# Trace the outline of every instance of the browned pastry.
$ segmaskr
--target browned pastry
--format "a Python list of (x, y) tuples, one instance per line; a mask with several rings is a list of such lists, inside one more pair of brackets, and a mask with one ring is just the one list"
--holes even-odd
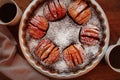
[(28, 31), (30, 35), (34, 38), (38, 39), (43, 37), (45, 35), (48, 28), (48, 23), (46, 19), (44, 17), (40, 16), (33, 16), (35, 17), (31, 18), (28, 24)]
[(86, 25), (88, 26), (84, 26), (81, 31), (81, 34), (80, 39), (82, 43), (89, 46), (93, 46), (97, 44), (98, 44), (98, 43), (100, 39), (100, 32), (99, 28), (93, 25)]
[(67, 65), (71, 68), (78, 65), (78, 64), (82, 64), (86, 58), (84, 50), (81, 46), (77, 47), (76, 45), (72, 45), (70, 46), (66, 49), (65, 49), (63, 53), (63, 57)]
[(48, 64), (50, 64), (54, 63), (59, 59), (60, 53), (58, 47), (55, 46), (50, 40), (46, 39), (44, 40), (42, 40), (38, 45), (36, 48), (35, 54), (37, 55), (40, 60)]
[(68, 13), (70, 16), (75, 22), (79, 24), (83, 24), (87, 23), (91, 16), (91, 10), (87, 3), (85, 2), (87, 1), (81, 0), (77, 0), (73, 1), (69, 6), (68, 9)]
[(49, 2), (45, 5), (44, 10), (44, 12), (43, 10), (45, 17), (48, 19), (46, 20), (53, 21), (63, 18), (66, 14), (66, 7), (64, 3), (60, 0), (52, 0), (48, 1)]

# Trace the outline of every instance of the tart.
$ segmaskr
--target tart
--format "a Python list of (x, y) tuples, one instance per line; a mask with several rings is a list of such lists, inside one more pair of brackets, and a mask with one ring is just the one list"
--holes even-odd
[(105, 51), (108, 45), (109, 39), (109, 28), (107, 22), (107, 20), (104, 13), (96, 1), (92, 0), (88, 1), (84, 0), (48, 0), (46, 1), (36, 0), (31, 3), (31, 4), (27, 9), (24, 14), (20, 25), (19, 36), (21, 48), (26, 58), (31, 65), (40, 72), (48, 76), (56, 78), (66, 79), (80, 76), (88, 72), (94, 68), (100, 61), (104, 55), (104, 51)]

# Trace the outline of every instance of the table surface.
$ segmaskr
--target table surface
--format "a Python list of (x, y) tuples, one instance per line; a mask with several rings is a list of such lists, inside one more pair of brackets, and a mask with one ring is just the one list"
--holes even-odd
[[(105, 12), (107, 16), (109, 22), (110, 28), (110, 45), (115, 44), (120, 36), (120, 0), (96, 0), (101, 6)], [(93, 70), (86, 74), (80, 77), (73, 79), (69, 79), (72, 80), (120, 80), (120, 74), (115, 72), (112, 70), (110, 68), (106, 63), (104, 59), (105, 58), (103, 58), (99, 65), (96, 66)], [(20, 7), (23, 11), (24, 11), (29, 4), (30, 4), (31, 0), (15, 0), (16, 2)], [(8, 27), (9, 29), (15, 37), (18, 42), (18, 29), (19, 25), (15, 25), (17, 26), (9, 27)], [(8, 78), (3, 77), (3, 79), (2, 80), (8, 80)], [(50, 80), (55, 80), (51, 78), (50, 78)], [(0, 74), (3, 76), (5, 75)], [(22, 53), (21, 55), (23, 56)], [(1, 78), (0, 79), (1, 80)]]

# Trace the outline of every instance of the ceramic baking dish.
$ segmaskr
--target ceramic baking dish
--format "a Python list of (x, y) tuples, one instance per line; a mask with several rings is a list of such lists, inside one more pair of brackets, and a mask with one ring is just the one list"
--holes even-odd
[(25, 38), (24, 40), (25, 35), (24, 28), (25, 30), (27, 20), (28, 20), (32, 13), (33, 13), (34, 9), (35, 9), (39, 6), (37, 5), (40, 5), (44, 3), (43, 0), (33, 0), (30, 4), (26, 9), (22, 17), (19, 28), (19, 38), (20, 46), (24, 55), (26, 59), (33, 67), (34, 68), (40, 72), (41, 73), (47, 76), (48, 76), (61, 79), (67, 79), (76, 77), (81, 76), (87, 73), (93, 69), (101, 60), (103, 57), (105, 53), (107, 48), (108, 48), (109, 38), (109, 36), (110, 34), (108, 21), (105, 14), (103, 10), (98, 3), (94, 0), (90, 0), (87, 2), (90, 2), (98, 14), (99, 17), (102, 22), (102, 25), (104, 29), (103, 34), (104, 32), (104, 46), (102, 46), (101, 52), (90, 64), (86, 66), (86, 68), (75, 73), (65, 74), (52, 73), (48, 71), (43, 69), (39, 64), (38, 66), (35, 60), (31, 54), (30, 53), (27, 46), (26, 45)]

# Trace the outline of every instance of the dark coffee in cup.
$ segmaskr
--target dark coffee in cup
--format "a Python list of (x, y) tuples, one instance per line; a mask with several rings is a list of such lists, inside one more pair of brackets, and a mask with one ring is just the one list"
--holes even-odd
[(109, 57), (109, 61), (111, 66), (117, 69), (120, 69), (120, 45), (119, 45), (115, 47), (111, 50)]
[(10, 22), (13, 18), (14, 20), (14, 18), (16, 15), (17, 9), (15, 4), (11, 3), (7, 3), (3, 5), (0, 7), (0, 20), (4, 22)]
[(4, 25), (13, 26), (17, 24), (17, 22), (18, 24), (20, 20), (22, 15), (22, 11), (14, 0), (0, 0), (0, 25)]

